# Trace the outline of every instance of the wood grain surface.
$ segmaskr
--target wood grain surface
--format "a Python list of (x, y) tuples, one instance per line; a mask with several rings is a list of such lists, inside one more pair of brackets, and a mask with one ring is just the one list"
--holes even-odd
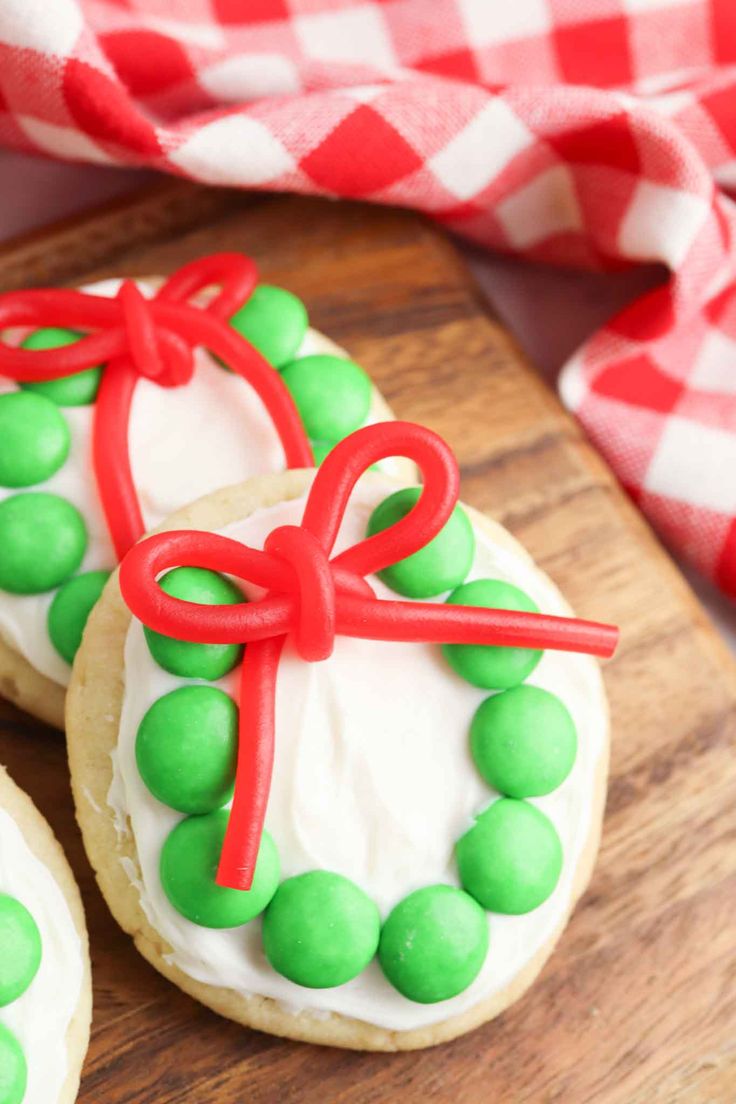
[(619, 622), (623, 631), (621, 650), (605, 671), (614, 721), (613, 761), (603, 845), (593, 883), (536, 987), (501, 1019), (443, 1048), (394, 1056), (364, 1055), (289, 1043), (238, 1028), (201, 1008), (149, 968), (110, 919), (90, 873), (73, 820), (62, 738), (7, 706), (0, 706), (0, 759), (45, 812), (65, 846), (83, 889), (93, 949), (95, 1024), (80, 1100), (87, 1104), (422, 1104), (427, 1101), (595, 1104), (732, 1104), (736, 1099), (736, 668), (682, 579), (569, 418), (524, 362), (512, 340), (489, 315), (453, 247), (423, 222), (405, 213), (300, 199), (246, 200), (179, 184), (0, 250), (0, 282), (6, 286), (53, 278), (75, 282), (94, 274), (165, 272), (190, 257), (216, 249), (243, 249), (255, 255), (265, 277), (303, 296), (315, 324), (340, 342), (367, 368), (399, 415), (426, 423), (448, 438), (463, 465), (463, 498), (501, 520), (523, 541), (583, 615)]

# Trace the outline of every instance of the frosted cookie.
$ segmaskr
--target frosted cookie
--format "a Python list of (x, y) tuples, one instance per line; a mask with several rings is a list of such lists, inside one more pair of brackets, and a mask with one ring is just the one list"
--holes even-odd
[(254, 264), (239, 254), (218, 254), (185, 266), (164, 282), (108, 280), (82, 291), (40, 290), (0, 295), (0, 533), (0, 694), (61, 728), (65, 689), (87, 615), (119, 557), (140, 534), (189, 501), (237, 479), (320, 461), (333, 444), (359, 426), (392, 416), (365, 372), (328, 338), (309, 327), (306, 306), (286, 289), (257, 283)]
[(91, 1009), (90, 967), (84, 916), (77, 886), (61, 849), (50, 828), (29, 799), (0, 766), (0, 1104), (71, 1104), (76, 1099), (81, 1069), (88, 1043)]
[[(106, 587), (77, 658), (68, 700), (67, 731), (73, 786), (86, 847), (111, 910), (146, 958), (177, 985), (220, 1013), (249, 1026), (297, 1039), (362, 1049), (393, 1050), (427, 1046), (453, 1037), (498, 1014), (523, 992), (541, 969), (590, 875), (598, 843), (608, 760), (608, 714), (595, 655), (611, 655), (617, 634), (608, 627), (570, 619), (565, 601), (519, 545), (499, 526), (457, 502), (458, 470), (449, 448), (429, 430), (399, 422), (361, 429), (335, 448), (319, 470), (261, 477), (208, 497), (169, 519), (161, 532), (136, 544)], [(425, 489), (400, 487), (370, 466), (392, 455), (404, 455), (421, 469)]]

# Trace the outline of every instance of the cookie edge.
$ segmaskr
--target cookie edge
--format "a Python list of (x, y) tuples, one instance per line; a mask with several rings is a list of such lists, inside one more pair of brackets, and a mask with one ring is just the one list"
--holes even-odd
[(60, 889), (67, 903), (75, 928), (80, 939), (83, 962), (83, 974), (79, 999), (66, 1034), (68, 1072), (56, 1104), (73, 1104), (77, 1097), (83, 1064), (89, 1043), (92, 1009), (91, 965), (85, 915), (78, 885), (64, 852), (51, 827), (34, 804), (30, 796), (15, 783), (4, 767), (0, 766), (0, 808), (7, 811), (16, 824), (33, 854), (47, 869)]

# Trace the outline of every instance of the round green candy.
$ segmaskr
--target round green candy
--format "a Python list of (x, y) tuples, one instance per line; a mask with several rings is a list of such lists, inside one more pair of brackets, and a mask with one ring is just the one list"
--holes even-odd
[(64, 463), (68, 457), (71, 439), (69, 428), (63, 416), (54, 403), (40, 394), (20, 390), (0, 395), (0, 485), (12, 488), (26, 487), (49, 479)]
[[(182, 641), (162, 635), (144, 626), (145, 635), (151, 655), (160, 667), (172, 674), (188, 678), (199, 678), (211, 681), (221, 678), (239, 662), (242, 654), (242, 647), (234, 644), (211, 644)], [(244, 596), (232, 582), (215, 572), (193, 567), (180, 567), (168, 572), (159, 582), (161, 589), (168, 595), (197, 604), (227, 605), (245, 602)]]
[(485, 960), (489, 941), (488, 916), (474, 899), (461, 890), (445, 885), (431, 885), (410, 894), (396, 905), (385, 921), (381, 935), (378, 954), (381, 967), (389, 982), (405, 997), (418, 1003), (435, 1003), (455, 996), (466, 989), (477, 976)]
[(364, 891), (344, 876), (323, 870), (317, 870), (286, 879), (279, 887), (264, 916), (263, 923), (264, 952), (275, 970), (297, 984), (311, 988), (327, 988), (342, 985), (358, 975), (368, 964), (377, 950), (380, 933), (380, 917), (376, 905)]
[[(444, 645), (443, 650), (446, 659), (458, 674), (473, 685), (486, 689), (506, 689), (517, 685), (530, 675), (541, 659), (543, 652), (537, 649), (483, 645)], [(523, 591), (513, 585), (499, 580), (479, 579), (460, 586), (449, 595), (446, 602), (453, 604), (537, 613), (539, 608)]]
[(281, 375), (294, 400), (309, 437), (320, 442), (335, 444), (364, 424), (369, 413), (373, 386), (362, 368), (349, 359), (327, 354), (315, 354), (292, 361), (283, 367)]
[[(456, 506), (444, 527), (428, 544), (417, 552), (380, 572), (380, 578), (395, 592), (414, 599), (420, 599), (438, 595), (459, 585), (466, 576), (472, 564), (475, 548), (475, 538), (469, 519), (460, 506)], [(380, 532), (399, 521), (408, 514), (419, 498), (422, 488), (403, 488), (383, 500), (373, 512), (368, 523), (368, 536)]]
[(47, 627), (52, 644), (61, 657), (69, 664), (73, 663), (76, 653), (81, 643), (82, 637), (90, 612), (98, 600), (110, 575), (109, 571), (99, 570), (86, 572), (76, 575), (63, 584), (54, 597), (48, 612)]
[(87, 533), (84, 521), (78, 510), (70, 503), (57, 495), (43, 492), (25, 492), (11, 496), (0, 503), (0, 589), (13, 593), (24, 594), (42, 593), (58, 586), (79, 567), (87, 548)]
[(301, 300), (285, 289), (262, 283), (254, 291), (248, 300), (230, 319), (230, 325), (240, 333), (271, 363), (278, 368), (292, 360), (297, 354), (308, 328), (307, 310)]
[(558, 882), (562, 867), (563, 855), (560, 841), (552, 822), (533, 805), (517, 799), (501, 798), (482, 812), (471, 829), (462, 836), (456, 845), (456, 857), (463, 888), (483, 907), (496, 913), (521, 914), (533, 910), (549, 897)]
[[(101, 367), (93, 367), (60, 378), (41, 382), (24, 383), (20, 385), (23, 389), (41, 393), (60, 406), (76, 406), (89, 405), (95, 401), (101, 378)], [(71, 330), (55, 327), (46, 327), (35, 331), (27, 336), (21, 343), (23, 348), (34, 350), (44, 350), (63, 347), (77, 342), (83, 335)]]
[(157, 799), (178, 811), (189, 814), (204, 814), (219, 808), (228, 802), (232, 796), (237, 756), (237, 708), (229, 695), (214, 686), (190, 685), (173, 690), (154, 702), (141, 721), (136, 738), (136, 761), (143, 781)]
[(471, 723), (470, 738), (472, 755), (479, 772), (487, 782), (501, 793), (510, 797), (521, 798), (545, 795), (556, 789), (568, 776), (574, 764), (577, 750), (577, 737), (574, 722), (565, 705), (551, 692), (532, 686), (520, 686), (485, 699), (476, 712)]
[(27, 1082), (27, 1063), (21, 1046), (14, 1034), (4, 1025), (0, 1023), (0, 1104), (22, 1104), (26, 1092)]
[(22, 995), (31, 984), (39, 968), (42, 954), (41, 936), (33, 917), (25, 906), (14, 897), (0, 892), (0, 1007), (6, 1006)]
[(267, 832), (263, 833), (251, 888), (246, 891), (219, 886), (215, 881), (229, 816), (229, 810), (219, 809), (206, 815), (187, 817), (178, 823), (164, 842), (160, 858), (160, 876), (163, 889), (172, 906), (183, 916), (199, 926), (216, 929), (231, 928), (244, 925), (264, 910), (277, 889), (280, 870), (279, 856), (274, 841)]

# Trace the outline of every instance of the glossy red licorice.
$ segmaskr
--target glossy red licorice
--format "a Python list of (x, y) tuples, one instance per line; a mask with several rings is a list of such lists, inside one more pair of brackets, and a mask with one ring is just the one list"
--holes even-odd
[[(152, 536), (131, 549), (121, 565), (120, 586), (128, 607), (145, 625), (160, 633), (198, 643), (247, 643), (240, 675), (239, 747), (234, 799), (218, 871), (220, 885), (249, 889), (264, 823), (273, 761), (276, 680), (281, 649), (290, 634), (301, 657), (309, 662), (325, 659), (332, 653), (336, 634), (386, 641), (480, 644), (564, 650), (609, 657), (615, 649), (619, 632), (610, 626), (574, 619), (513, 611), (377, 598), (365, 578), (421, 549), (442, 529), (458, 500), (458, 466), (448, 445), (432, 431), (412, 423), (390, 422), (362, 428), (337, 445), (322, 463), (311, 487), (300, 526), (281, 526), (269, 534), (262, 552), (230, 538), (208, 532), (172, 531)], [(423, 491), (413, 509), (397, 523), (330, 558), (351, 491), (362, 473), (382, 459), (403, 455), (417, 464), (424, 479)], [(267, 591), (259, 600), (228, 606), (198, 605), (166, 595), (156, 583), (161, 573), (179, 566), (195, 566), (228, 574)]]
[[(105, 365), (95, 407), (93, 434), (93, 464), (102, 507), (117, 556), (121, 558), (145, 530), (132, 474), (128, 445), (128, 426), (133, 393), (141, 376), (167, 388), (186, 384), (195, 372), (194, 350), (203, 345), (257, 390), (281, 439), (287, 467), (312, 466), (312, 452), (294, 403), (280, 376), (253, 346), (228, 325), (228, 319), (249, 297), (258, 281), (254, 261), (239, 253), (218, 253), (187, 263), (164, 282), (151, 299), (144, 298), (134, 281), (125, 280), (114, 299), (76, 290), (38, 289), (0, 294), (0, 330), (57, 326), (89, 333), (73, 344), (56, 349), (34, 350), (12, 347), (0, 342), (0, 374), (21, 383), (52, 380), (101, 364)], [(221, 289), (205, 307), (191, 300), (212, 285)]]

